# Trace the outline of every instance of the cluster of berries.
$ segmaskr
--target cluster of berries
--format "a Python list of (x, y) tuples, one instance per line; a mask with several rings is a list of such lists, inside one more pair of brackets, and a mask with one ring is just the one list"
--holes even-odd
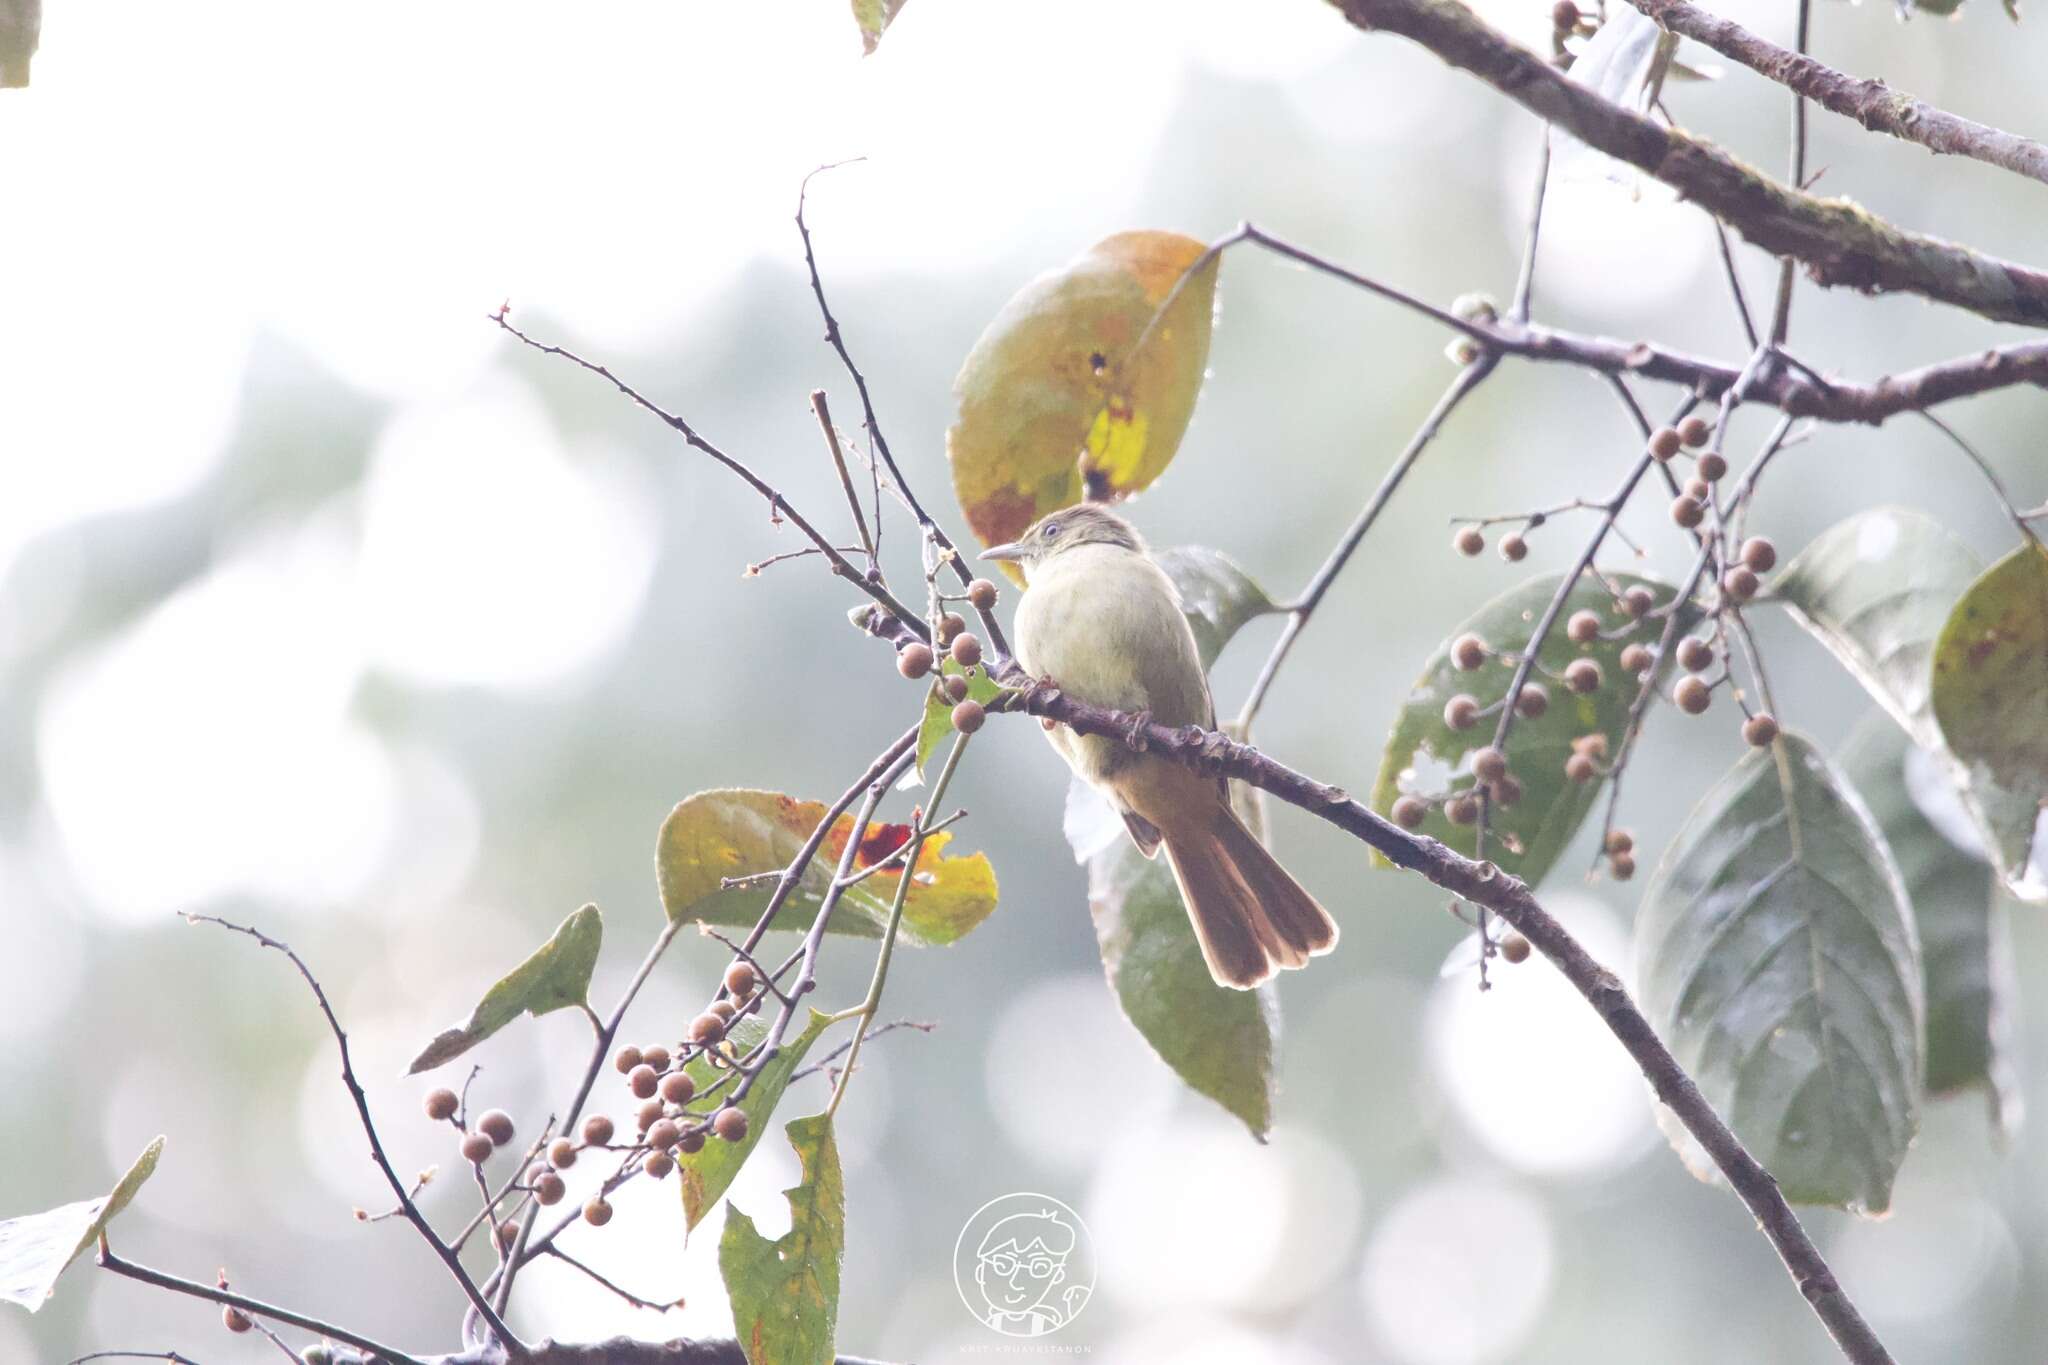
[[(985, 707), (969, 697), (969, 673), (983, 661), (983, 646), (978, 637), (965, 629), (965, 621), (957, 612), (942, 615), (937, 630), (938, 643), (964, 672), (942, 676), (938, 684), (951, 704), (951, 725), (962, 734), (973, 734), (985, 722)], [(906, 679), (917, 680), (927, 677), (939, 659), (932, 646), (917, 640), (903, 645), (898, 652), (898, 670)], [(986, 611), (995, 607), (999, 591), (991, 580), (976, 579), (968, 586), (966, 598), (977, 610)]]

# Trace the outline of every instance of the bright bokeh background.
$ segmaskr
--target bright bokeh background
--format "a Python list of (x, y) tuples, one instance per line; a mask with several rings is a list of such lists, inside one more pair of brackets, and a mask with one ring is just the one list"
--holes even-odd
[[(588, 376), (519, 351), (485, 319), (508, 296), (522, 322), (612, 363), (830, 519), (837, 494), (804, 402), (813, 385), (856, 412), (809, 302), (790, 216), (801, 175), (826, 160), (868, 158), (817, 182), (811, 211), (824, 271), (901, 458), (935, 508), (952, 509), (941, 446), (953, 369), (1011, 289), (1114, 229), (1156, 225), (1212, 237), (1245, 217), (1434, 299), (1511, 285), (1536, 129), (1501, 99), (1395, 39), (1361, 37), (1314, 1), (1004, 5), (917, 0), (865, 61), (843, 4), (361, 5), (318, 15), (299, 6), (52, 0), (33, 89), (0, 95), (0, 864), (0, 1215), (91, 1196), (160, 1131), (166, 1160), (115, 1239), (130, 1256), (332, 1315), (413, 1349), (452, 1349), (458, 1300), (402, 1226), (352, 1222), (350, 1206), (383, 1207), (315, 1013), (282, 962), (173, 915), (202, 908), (261, 923), (311, 958), (343, 1015), (401, 1170), (454, 1158), (402, 1063), (578, 903), (609, 916), (598, 995), (614, 994), (659, 921), (648, 852), (664, 811), (691, 790), (738, 783), (829, 796), (918, 703), (839, 618), (849, 595), (804, 562), (743, 581), (743, 566), (793, 544), (749, 494)], [(1344, 952), (1287, 983), (1283, 1118), (1266, 1147), (1178, 1088), (1114, 1010), (1058, 826), (1065, 777), (1029, 726), (995, 725), (961, 778), (964, 846), (988, 849), (1004, 886), (998, 916), (956, 949), (899, 957), (887, 1011), (939, 1023), (875, 1045), (842, 1113), (850, 1199), (842, 1346), (889, 1360), (949, 1361), (989, 1346), (948, 1282), (960, 1223), (994, 1194), (1040, 1188), (1080, 1209), (1099, 1249), (1098, 1300), (1057, 1342), (1114, 1362), (1827, 1361), (1831, 1350), (1736, 1201), (1687, 1177), (1653, 1131), (1643, 1087), (1577, 999), (1543, 967), (1438, 977), (1461, 933), (1421, 883), (1368, 870), (1356, 845), (1281, 811), (1277, 844), (1346, 923)], [(1450, 373), (1431, 327), (1266, 258), (1227, 262), (1210, 384), (1178, 464), (1134, 512), (1156, 542), (1218, 545), (1279, 593), (1304, 579)], [(1456, 419), (1306, 636), (1261, 725), (1272, 750), (1358, 790), (1409, 678), (1450, 624), (1513, 577), (1445, 551), (1446, 519), (1604, 492), (1634, 441), (1602, 386), (1577, 372), (1510, 365)], [(2034, 1124), (2001, 1150), (1975, 1099), (1933, 1105), (1887, 1222), (1812, 1217), (1846, 1284), (1907, 1360), (2034, 1361), (2048, 1323), (2048, 1136)], [(1665, 194), (1570, 183), (1553, 195), (1537, 299), (1551, 321), (1740, 357), (1705, 222)], [(1814, 22), (1821, 56), (1999, 125), (2048, 133), (2048, 31), (1977, 0), (1953, 23), (1823, 3)], [(1993, 554), (2011, 535), (1971, 473), (1923, 425), (1821, 433), (1777, 467), (1756, 516), (1786, 546), (1874, 501), (1925, 506)], [(665, 1322), (544, 1266), (517, 1317), (534, 1334), (724, 1334), (714, 1220), (685, 1249), (670, 1189), (641, 1190), (577, 1250), (641, 1293), (690, 1300)], [(1924, 229), (2041, 262), (2042, 189), (1813, 116), (1822, 185)], [(0, 1361), (172, 1344), (209, 1361), (266, 1359), (267, 1344), (225, 1338), (211, 1309), (78, 1268), (40, 1316), (0, 1313)], [(1801, 293), (1793, 343), (1813, 364), (1864, 377), (1981, 346), (2000, 332), (1914, 301)], [(1627, 814), (1654, 851), (1738, 745), (1725, 715), (1654, 726)], [(583, 1026), (567, 1014), (512, 1028), (481, 1051), (476, 1095), (536, 1123), (573, 1081)], [(1780, 163), (1785, 100), (1741, 73), (1671, 91), (1679, 114), (1763, 165)], [(1863, 708), (1852, 683), (1775, 620), (1764, 631), (1788, 720), (1833, 742)], [(2043, 500), (2041, 395), (2012, 393), (1951, 412), (2029, 502)], [(1568, 856), (1550, 898), (1605, 961), (1624, 966), (1635, 887), (1577, 886)], [(641, 1032), (673, 1035), (718, 961), (685, 942), (646, 992)], [(766, 1144), (735, 1197), (773, 1232), (795, 1163)], [(2048, 1095), (2048, 1008), (2021, 1014), (2025, 1089)], [(2022, 989), (2048, 999), (2048, 930), (2018, 917)], [(1218, 692), (1234, 706), (1272, 624), (1225, 656)], [(1540, 42), (1548, 3), (1487, 0), (1489, 16)], [(1648, 514), (1630, 523), (1664, 573), (1681, 567), (1677, 541)], [(1782, 38), (1792, 6), (1744, 0), (1721, 9)], [(856, 994), (865, 953), (829, 955), (827, 999)], [(444, 1178), (429, 1203), (445, 1226), (467, 1218), (472, 1192)], [(1537, 536), (1531, 569), (1572, 553), (1569, 521)], [(899, 574), (912, 538), (898, 518), (887, 545)], [(1744, 254), (1753, 297), (1767, 297), (1770, 268)]]

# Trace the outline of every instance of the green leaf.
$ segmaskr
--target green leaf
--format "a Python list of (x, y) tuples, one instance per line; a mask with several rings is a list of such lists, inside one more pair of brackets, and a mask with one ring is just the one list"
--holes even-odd
[(464, 1024), (443, 1031), (412, 1061), (407, 1074), (417, 1074), (457, 1058), (525, 1012), (537, 1016), (565, 1007), (587, 1005), (587, 991), (602, 942), (602, 920), (596, 905), (585, 905), (566, 918), (549, 941), (487, 991)]
[(112, 1219), (125, 1209), (155, 1169), (166, 1140), (160, 1135), (151, 1142), (107, 1195), (0, 1222), (0, 1299), (36, 1312), (53, 1293), (56, 1280), (72, 1261), (95, 1243)]
[(1981, 569), (1979, 559), (1962, 540), (1929, 516), (1899, 508), (1880, 508), (1855, 515), (1821, 533), (1780, 571), (1770, 597), (1786, 606), (1795, 621), (1811, 632), (1922, 747), (1939, 747), (1941, 740), (1930, 706), (1930, 663), (1938, 635), (1954, 604)]
[[(1087, 854), (1090, 907), (1106, 975), (1124, 1013), (1159, 1056), (1194, 1090), (1216, 1101), (1262, 1139), (1271, 1126), (1277, 1083), (1275, 1052), (1279, 1023), (1278, 994), (1271, 984), (1247, 993), (1217, 986), (1203, 958), (1178, 889), (1164, 858), (1147, 861), (1117, 826), (1107, 845)], [(1212, 550), (1189, 547), (1165, 551), (1157, 559), (1178, 588), (1206, 668), (1242, 623), (1273, 607), (1263, 592), (1227, 558)], [(1253, 831), (1262, 829), (1251, 789), (1232, 783), (1233, 800)], [(1083, 791), (1099, 807), (1102, 820), (1116, 823), (1105, 802)]]
[[(1874, 1214), (1888, 1209), (1892, 1182), (1917, 1129), (1923, 1077), (1925, 1012), (1921, 953), (1897, 867), (1861, 802), (1806, 739), (1789, 731), (1769, 748), (1752, 750), (1703, 797), (1667, 851), (1644, 898), (1638, 921), (1638, 973), (1645, 1014), (1708, 1099), (1793, 1201), (1826, 1204)], [(1658, 1121), (1696, 1175), (1711, 1180), (1715, 1169), (1661, 1106)]]
[(1963, 765), (1972, 791), (1990, 783), (2018, 800), (2022, 812), (2048, 804), (2048, 548), (2029, 536), (2023, 544), (1980, 576), (1960, 597), (1942, 630), (1933, 655), (1932, 708), (1947, 747)]
[[(1656, 615), (1632, 624), (1600, 581), (1587, 578), (1576, 585), (1543, 646), (1532, 681), (1544, 684), (1550, 704), (1541, 718), (1516, 720), (1506, 749), (1511, 772), (1524, 787), (1520, 800), (1510, 808), (1494, 805), (1489, 821), (1488, 857), (1534, 886), (1549, 871), (1595, 803), (1602, 779), (1571, 783), (1563, 773), (1575, 740), (1594, 732), (1605, 736), (1610, 755), (1618, 753), (1639, 680), (1623, 675), (1619, 654), (1630, 643), (1656, 647), (1665, 619)], [(1519, 656), (1562, 579), (1551, 574), (1526, 582), (1491, 602), (1462, 624), (1430, 659), (1394, 723), (1371, 798), (1372, 808), (1388, 816), (1397, 797), (1410, 793), (1435, 801), (1471, 775), (1470, 752), (1492, 744), (1497, 712), (1465, 732), (1454, 731), (1445, 723), (1444, 706), (1454, 695), (1469, 694), (1485, 708), (1503, 700)], [(1436, 803), (1419, 830), (1470, 856), (1477, 843), (1473, 826), (1453, 826)], [(1569, 663), (1580, 657), (1595, 659), (1602, 671), (1601, 687), (1587, 696), (1570, 693), (1557, 678)], [(1468, 632), (1477, 634), (1495, 652), (1476, 671), (1458, 671), (1450, 657), (1451, 641)], [(1568, 640), (1564, 623), (1579, 610), (1595, 611), (1615, 637), (1580, 646)], [(1637, 584), (1652, 589), (1661, 607), (1674, 596), (1671, 586), (1625, 573), (1606, 576), (1619, 592)], [(1698, 619), (1689, 602), (1682, 609), (1681, 631)], [(1376, 852), (1375, 866), (1389, 866)]]
[(871, 55), (876, 49), (884, 32), (907, 0), (852, 0), (852, 11), (861, 34), (865, 55)]
[[(727, 1190), (762, 1135), (775, 1108), (807, 1052), (829, 1025), (831, 1018), (813, 1008), (802, 1032), (793, 1038), (785, 1038), (776, 1056), (760, 1069), (753, 1084), (738, 1106), (748, 1117), (747, 1135), (738, 1143), (710, 1137), (699, 1152), (678, 1154), (682, 1201), (686, 1219), (686, 1233), (696, 1227)], [(738, 1022), (727, 1035), (727, 1058), (743, 1058), (763, 1042), (769, 1026), (751, 1017)], [(715, 1067), (700, 1054), (685, 1064), (699, 1095), (706, 1095), (717, 1081), (730, 1073), (722, 1066)]]
[(2010, 1134), (2023, 1108), (2010, 1055), (2013, 964), (2007, 911), (1991, 869), (1950, 842), (1918, 808), (1909, 792), (1906, 770), (1913, 743), (1887, 715), (1874, 712), (1859, 724), (1842, 752), (1841, 769), (1862, 798), (1897, 864), (1921, 942), (1926, 1010), (1926, 1089), (1937, 1096), (1980, 1087), (1986, 1092), (1995, 1123)]
[(1015, 294), (980, 337), (955, 380), (960, 415), (946, 437), (957, 496), (970, 526), (985, 546), (1011, 540), (1041, 515), (1084, 500), (1115, 501), (1146, 488), (1162, 474), (1179, 447), (1205, 376), (1218, 271), (1214, 257), (1181, 290), (1140, 351), (1132, 348), (1181, 278), (1207, 250), (1200, 241), (1166, 231), (1130, 231), (1108, 237), (1068, 266), (1042, 276)]
[[(917, 741), (916, 768), (921, 777), (930, 757), (945, 740), (954, 733), (951, 718), (954, 703), (943, 695), (936, 678), (928, 692)], [(941, 660), (941, 673), (945, 676), (967, 675), (969, 682), (968, 698), (987, 706), (1004, 690), (990, 678), (985, 668), (964, 669), (948, 656)]]
[[(668, 917), (727, 927), (752, 927), (772, 893), (772, 881), (721, 890), (721, 879), (778, 871), (786, 867), (825, 815), (825, 805), (772, 792), (720, 788), (693, 795), (675, 807), (661, 828), (657, 852), (658, 884)], [(898, 937), (921, 946), (952, 944), (985, 919), (995, 909), (998, 887), (986, 855), (947, 856), (950, 832), (928, 834), (919, 853)], [(779, 929), (806, 930), (830, 885), (854, 823), (851, 815), (840, 815), (775, 923)], [(877, 939), (883, 932), (902, 870), (898, 866), (871, 876), (844, 891), (829, 932)], [(853, 863), (857, 872), (885, 859), (908, 841), (913, 830), (905, 824), (871, 822)]]
[(791, 1230), (773, 1243), (759, 1233), (752, 1219), (736, 1207), (729, 1209), (719, 1248), (720, 1271), (732, 1304), (736, 1335), (749, 1365), (830, 1365), (835, 1358), (834, 1337), (845, 1236), (844, 1186), (830, 1116), (823, 1114), (793, 1119), (785, 1131), (802, 1164), (801, 1183), (784, 1192), (791, 1210)]

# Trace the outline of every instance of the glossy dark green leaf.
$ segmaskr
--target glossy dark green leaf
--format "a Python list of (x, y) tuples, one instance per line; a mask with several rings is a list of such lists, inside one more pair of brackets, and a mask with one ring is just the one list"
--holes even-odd
[(1937, 521), (1918, 512), (1888, 507), (1862, 512), (1823, 531), (1777, 574), (1770, 598), (1786, 606), (1795, 620), (1812, 633), (1923, 748), (1942, 743), (1930, 706), (1931, 662), (1937, 638), (1955, 603), (1980, 572), (1980, 561), (1967, 544)]
[(1863, 800), (1897, 863), (1921, 944), (1926, 1010), (1926, 1088), (1934, 1096), (1980, 1087), (1987, 1094), (1995, 1121), (2009, 1132), (2018, 1122), (2022, 1104), (2010, 1056), (2013, 967), (2007, 908), (1990, 867), (1953, 844), (1925, 816), (1910, 796), (1905, 768), (1913, 748), (1910, 738), (1886, 715), (1875, 711), (1859, 725), (1841, 755), (1841, 769)]
[(732, 1305), (736, 1336), (749, 1365), (831, 1365), (845, 1236), (844, 1184), (829, 1114), (793, 1119), (785, 1131), (802, 1164), (801, 1183), (785, 1191), (791, 1214), (790, 1231), (774, 1242), (761, 1235), (750, 1217), (736, 1207), (729, 1209), (719, 1248), (720, 1271)]
[(95, 1243), (112, 1219), (124, 1210), (155, 1169), (166, 1139), (155, 1137), (107, 1195), (0, 1222), (0, 1301), (13, 1302), (34, 1313), (49, 1299), (59, 1276), (76, 1258)]
[(596, 906), (585, 905), (564, 920), (550, 940), (488, 990), (464, 1024), (443, 1031), (412, 1061), (407, 1074), (416, 1074), (457, 1058), (525, 1012), (537, 1016), (566, 1007), (587, 1004), (587, 991), (602, 942), (602, 918)]
[[(776, 1056), (763, 1065), (739, 1106), (749, 1119), (747, 1135), (740, 1142), (729, 1142), (712, 1136), (699, 1152), (678, 1154), (679, 1177), (687, 1231), (693, 1230), (727, 1190), (763, 1134), (789, 1082), (810, 1049), (829, 1024), (829, 1017), (813, 1008), (801, 1032), (785, 1037)], [(769, 1026), (751, 1017), (739, 1021), (729, 1032), (723, 1049), (727, 1058), (744, 1058), (764, 1041)], [(715, 1083), (731, 1073), (698, 1054), (685, 1065), (700, 1096), (711, 1096)], [(699, 1110), (711, 1107), (710, 1101), (698, 1105)], [(771, 1000), (764, 1008), (775, 1008)]]
[[(1069, 804), (1092, 803), (1115, 831), (1105, 842), (1070, 828), (1077, 854), (1087, 863), (1090, 906), (1106, 975), (1124, 1013), (1159, 1056), (1194, 1090), (1216, 1101), (1262, 1138), (1271, 1126), (1276, 1088), (1277, 993), (1271, 984), (1246, 993), (1217, 986), (1202, 956), (1166, 859), (1147, 860), (1137, 851), (1103, 801), (1084, 789)], [(1160, 553), (1158, 561), (1176, 583), (1206, 667), (1242, 623), (1272, 608), (1264, 593), (1225, 557), (1211, 550), (1183, 548)], [(1233, 784), (1232, 798), (1254, 831), (1263, 828), (1250, 791)]]
[[(723, 927), (750, 928), (764, 909), (773, 888), (770, 880), (722, 890), (722, 879), (776, 872), (787, 866), (826, 813), (824, 804), (764, 791), (721, 789), (695, 794), (676, 806), (664, 823), (658, 840), (657, 877), (664, 906), (671, 919), (688, 919)], [(899, 933), (902, 941), (924, 946), (954, 943), (995, 909), (998, 888), (986, 855), (951, 856), (945, 852), (952, 835), (942, 830), (927, 836), (920, 850)], [(774, 925), (787, 930), (807, 930), (830, 885), (854, 823), (850, 815), (839, 816)], [(871, 938), (881, 937), (902, 872), (900, 866), (880, 871), (845, 890), (828, 929), (832, 933)], [(911, 838), (909, 825), (878, 822), (869, 825), (853, 864), (856, 871), (881, 863)]]
[[(1618, 657), (1633, 642), (1655, 650), (1665, 618), (1654, 616), (1632, 624), (1603, 586), (1590, 578), (1577, 584), (1541, 652), (1537, 675), (1550, 697), (1544, 716), (1516, 720), (1507, 749), (1510, 771), (1523, 787), (1521, 799), (1511, 807), (1494, 806), (1489, 822), (1488, 858), (1534, 885), (1547, 873), (1595, 803), (1601, 779), (1572, 783), (1563, 774), (1575, 740), (1593, 733), (1605, 735), (1610, 754), (1618, 752), (1639, 679), (1624, 676)], [(1470, 752), (1492, 744), (1497, 713), (1466, 732), (1452, 731), (1444, 719), (1445, 704), (1456, 694), (1470, 694), (1484, 707), (1502, 701), (1518, 658), (1561, 580), (1551, 575), (1528, 581), (1490, 603), (1460, 625), (1429, 660), (1394, 723), (1370, 802), (1384, 816), (1403, 793), (1435, 800), (1471, 778)], [(1453, 825), (1436, 804), (1419, 830), (1470, 856), (1476, 847), (1474, 828)], [(1476, 671), (1458, 671), (1450, 657), (1451, 641), (1468, 631), (1481, 637), (1495, 652)], [(1569, 663), (1583, 656), (1599, 663), (1602, 685), (1592, 694), (1573, 695), (1558, 678)], [(1578, 610), (1594, 610), (1614, 636), (1582, 646), (1569, 641), (1564, 624)], [(1652, 590), (1661, 606), (1674, 596), (1670, 586), (1629, 574), (1608, 575), (1618, 591), (1640, 584)], [(1687, 603), (1680, 629), (1691, 625), (1697, 614)]]
[[(1924, 1069), (1924, 1003), (1921, 952), (1898, 869), (1869, 814), (1816, 748), (1789, 731), (1769, 748), (1751, 750), (1700, 802), (1666, 852), (1647, 891), (1638, 918), (1638, 976), (1644, 1013), (1707, 1098), (1794, 1202), (1820, 1203), (1873, 1214), (1887, 1210), (1894, 1178), (1917, 1129)], [(1658, 1120), (1694, 1173), (1711, 1180), (1716, 1172), (1689, 1136), (1660, 1105)]]

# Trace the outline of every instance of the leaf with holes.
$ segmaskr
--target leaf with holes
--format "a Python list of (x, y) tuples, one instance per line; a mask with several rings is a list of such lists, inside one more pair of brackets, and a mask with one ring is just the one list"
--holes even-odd
[[(785, 1037), (775, 1057), (764, 1063), (738, 1107), (748, 1116), (747, 1136), (735, 1143), (710, 1135), (697, 1153), (679, 1153), (677, 1159), (687, 1236), (725, 1193), (765, 1131), (775, 1109), (805, 1055), (830, 1023), (830, 1017), (812, 1008), (801, 1034)], [(692, 1109), (710, 1113), (727, 1091), (719, 1083), (732, 1080), (731, 1060), (746, 1058), (765, 1042), (769, 1026), (751, 1016), (735, 1024), (721, 1045), (718, 1066), (698, 1053), (685, 1066), (701, 1099)], [(763, 1010), (780, 1009), (771, 995), (763, 999)]]
[[(1542, 716), (1515, 721), (1506, 751), (1510, 772), (1522, 786), (1514, 805), (1492, 804), (1487, 857), (1534, 885), (1549, 871), (1595, 803), (1602, 777), (1575, 783), (1565, 778), (1565, 765), (1584, 736), (1600, 735), (1610, 756), (1618, 754), (1639, 679), (1623, 674), (1619, 656), (1628, 645), (1640, 643), (1654, 652), (1666, 618), (1654, 615), (1633, 623), (1599, 582), (1587, 578), (1575, 587), (1543, 645), (1532, 680), (1544, 686), (1549, 702)], [(1416, 795), (1432, 803), (1420, 830), (1469, 856), (1475, 852), (1475, 829), (1446, 819), (1443, 799), (1471, 785), (1473, 752), (1492, 744), (1502, 703), (1518, 659), (1562, 579), (1551, 574), (1526, 582), (1478, 610), (1431, 658), (1395, 720), (1369, 804), (1385, 816), (1402, 795)], [(1478, 670), (1459, 671), (1451, 658), (1452, 642), (1465, 633), (1477, 634), (1492, 651)], [(1452, 730), (1445, 718), (1446, 703), (1459, 694), (1472, 696), (1482, 708), (1495, 708), (1467, 731)], [(1566, 666), (1583, 657), (1599, 665), (1600, 685), (1590, 694), (1574, 694), (1561, 681)], [(1593, 610), (1602, 622), (1603, 636), (1584, 646), (1569, 641), (1565, 627), (1572, 613)], [(1650, 589), (1660, 607), (1672, 602), (1673, 587), (1631, 574), (1608, 575), (1617, 592), (1640, 586)], [(1689, 602), (1682, 607), (1681, 631), (1698, 619)], [(1375, 866), (1390, 865), (1375, 852)]]
[(1202, 242), (1167, 231), (1130, 231), (1104, 239), (1075, 261), (1028, 284), (1009, 301), (976, 342), (954, 383), (960, 412), (946, 439), (956, 492), (969, 524), (985, 546), (1012, 540), (1041, 515), (1084, 500), (1114, 501), (1143, 490), (1160, 477), (1179, 447), (1203, 382), (1209, 349), (1217, 273), (1213, 257), (1175, 295), (1140, 350), (1132, 349), (1176, 286), (1206, 250)]
[(587, 991), (602, 942), (602, 920), (596, 905), (585, 905), (564, 920), (550, 940), (488, 990), (464, 1024), (441, 1032), (412, 1062), (406, 1074), (416, 1074), (457, 1058), (525, 1012), (537, 1016), (569, 1006), (587, 1005)]
[[(1893, 1180), (1917, 1129), (1922, 1091), (1925, 1012), (1921, 952), (1897, 867), (1867, 809), (1809, 741), (1790, 731), (1768, 748), (1752, 750), (1704, 796), (1668, 849), (1645, 895), (1637, 923), (1637, 963), (1644, 1013), (1705, 1096), (1793, 1201), (1826, 1204), (1875, 1215), (1888, 1209)], [(1661, 1105), (1658, 1120), (1695, 1175), (1715, 1179), (1714, 1165)]]
[(107, 1195), (0, 1222), (0, 1301), (13, 1302), (35, 1313), (51, 1295), (58, 1277), (76, 1258), (94, 1244), (114, 1217), (124, 1210), (155, 1169), (166, 1139), (155, 1137)]
[[(1271, 983), (1248, 993), (1217, 986), (1199, 950), (1180, 893), (1164, 858), (1148, 861), (1138, 852), (1103, 799), (1084, 787), (1070, 796), (1070, 806), (1091, 805), (1094, 815), (1069, 828), (1078, 854), (1087, 864), (1090, 907), (1107, 978), (1125, 1014), (1159, 1056), (1193, 1089), (1220, 1104), (1262, 1139), (1271, 1126), (1277, 1083), (1275, 1052), (1279, 1021), (1277, 992)], [(1179, 591), (1205, 667), (1211, 666), (1230, 637), (1247, 621), (1274, 609), (1264, 592), (1226, 557), (1212, 550), (1184, 546), (1157, 557)], [(1263, 829), (1253, 790), (1233, 783), (1232, 800), (1255, 833)], [(1077, 831), (1082, 824), (1090, 831), (1108, 825), (1105, 839)]]
[(1926, 1089), (1933, 1096), (1979, 1087), (1987, 1094), (1994, 1121), (2008, 1134), (2016, 1127), (2023, 1106), (2011, 1058), (2011, 1009), (2015, 984), (2007, 906), (1999, 894), (1995, 876), (1982, 860), (1958, 848), (1924, 815), (1909, 792), (1908, 761), (1929, 759), (1887, 715), (1875, 711), (1859, 724), (1841, 754), (1841, 769), (1863, 799), (1898, 866), (1921, 944), (1926, 1006)]
[[(772, 890), (772, 879), (721, 890), (722, 879), (777, 872), (786, 867), (825, 815), (825, 805), (763, 790), (721, 789), (694, 794), (674, 808), (660, 831), (657, 853), (658, 885), (668, 916), (724, 927), (750, 928), (764, 909)], [(948, 856), (949, 831), (928, 835), (919, 853), (899, 935), (903, 941), (925, 946), (954, 943), (994, 910), (998, 891), (992, 867), (984, 854)], [(778, 929), (807, 929), (833, 878), (854, 823), (851, 815), (840, 815), (775, 923)], [(892, 866), (846, 889), (828, 931), (877, 939), (884, 929), (902, 870)], [(872, 822), (852, 865), (856, 871), (874, 866), (909, 842), (909, 825)]]
[(774, 1242), (759, 1233), (752, 1219), (736, 1207), (729, 1210), (719, 1248), (720, 1272), (732, 1304), (736, 1335), (749, 1365), (831, 1365), (845, 1240), (844, 1186), (830, 1115), (820, 1114), (792, 1120), (785, 1132), (802, 1165), (800, 1184), (783, 1192), (790, 1206), (790, 1230)]

